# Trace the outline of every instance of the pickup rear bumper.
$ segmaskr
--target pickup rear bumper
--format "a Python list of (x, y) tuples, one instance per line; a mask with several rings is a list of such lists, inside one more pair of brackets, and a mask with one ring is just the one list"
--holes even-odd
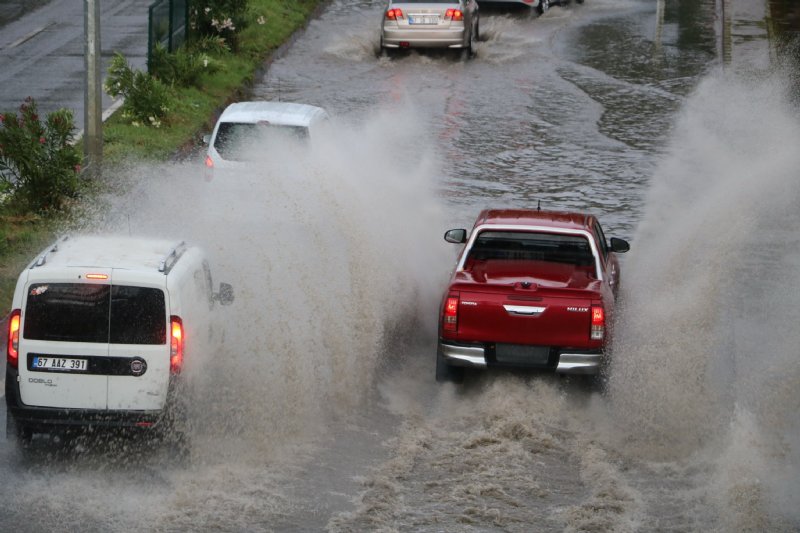
[(462, 367), (483, 369), (490, 366), (549, 369), (557, 373), (580, 374), (599, 374), (604, 354), (601, 350), (577, 350), (553, 347), (539, 347), (543, 350), (547, 350), (546, 360), (527, 362), (519, 360), (512, 363), (498, 361), (495, 355), (495, 344), (460, 344), (440, 339), (438, 348), (442, 358), (448, 365)]

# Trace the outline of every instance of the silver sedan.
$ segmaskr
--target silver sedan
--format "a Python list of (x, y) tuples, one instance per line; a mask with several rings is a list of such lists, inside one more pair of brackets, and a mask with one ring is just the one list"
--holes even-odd
[(471, 54), (479, 34), (479, 16), (477, 0), (391, 0), (384, 11), (381, 35), (381, 46), (383, 50), (403, 48), (443, 48), (462, 49)]

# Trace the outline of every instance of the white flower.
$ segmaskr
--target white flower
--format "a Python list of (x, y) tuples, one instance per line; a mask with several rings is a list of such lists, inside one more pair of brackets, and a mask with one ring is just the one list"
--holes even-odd
[(266, 19), (263, 15), (258, 17), (257, 22), (260, 25), (262, 25), (266, 23)]

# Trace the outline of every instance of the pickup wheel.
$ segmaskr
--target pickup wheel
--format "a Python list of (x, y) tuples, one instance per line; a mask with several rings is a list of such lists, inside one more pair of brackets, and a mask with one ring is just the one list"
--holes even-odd
[(437, 351), (436, 368), (436, 372), (435, 377), (437, 382), (443, 382), (462, 383), (464, 378), (465, 369), (462, 367), (455, 367), (446, 363), (440, 351)]

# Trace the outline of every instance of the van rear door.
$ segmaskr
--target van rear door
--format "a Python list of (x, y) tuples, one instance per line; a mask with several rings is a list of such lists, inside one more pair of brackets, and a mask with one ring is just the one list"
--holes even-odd
[(110, 292), (109, 273), (98, 269), (96, 280), (88, 280), (79, 276), (71, 277), (71, 281), (52, 281), (32, 280), (27, 284), (22, 315), (19, 368), (21, 401), (26, 405), (41, 407), (89, 409), (105, 409), (107, 405), (107, 378), (101, 363), (108, 358), (108, 343)]
[(124, 282), (119, 281), (121, 275), (115, 271), (115, 280), (111, 295), (109, 359), (115, 371), (108, 374), (108, 408), (114, 410), (158, 410), (163, 408), (166, 401), (170, 371), (170, 355), (167, 340), (167, 303), (164, 289), (142, 280), (132, 281), (128, 272)]

